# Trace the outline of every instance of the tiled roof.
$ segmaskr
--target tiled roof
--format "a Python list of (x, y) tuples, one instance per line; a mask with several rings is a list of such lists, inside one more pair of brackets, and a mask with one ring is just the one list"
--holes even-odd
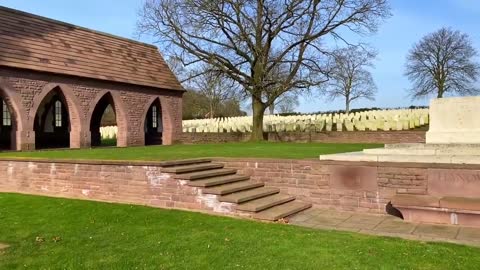
[(27, 13), (0, 6), (0, 66), (4, 66), (90, 78), (172, 90), (184, 90), (167, 65), (155, 46), (107, 34)]

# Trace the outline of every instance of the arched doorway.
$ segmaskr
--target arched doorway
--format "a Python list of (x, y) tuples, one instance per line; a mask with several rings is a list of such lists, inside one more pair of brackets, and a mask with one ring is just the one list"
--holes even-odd
[(42, 101), (39, 106), (36, 113), (34, 122), (35, 140), (35, 145), (36, 149), (55, 148), (69, 148), (70, 144), (70, 126), (69, 113), (66, 100), (60, 88), (56, 87), (47, 94)]
[(159, 98), (157, 98), (151, 105), (148, 110), (145, 121), (145, 145), (162, 145), (162, 135), (163, 129), (162, 118), (161, 107)]
[(14, 119), (13, 119), (11, 111), (5, 99), (3, 99), (0, 95), (0, 150), (11, 150), (13, 149), (12, 144), (12, 138), (14, 135)]
[(90, 123), (91, 141), (91, 146), (116, 146), (117, 142), (118, 130), (115, 136), (105, 136), (105, 133), (102, 139), (101, 127), (105, 130), (106, 127), (117, 129), (116, 109), (112, 95), (110, 93), (106, 93), (98, 102), (95, 107), (91, 117)]

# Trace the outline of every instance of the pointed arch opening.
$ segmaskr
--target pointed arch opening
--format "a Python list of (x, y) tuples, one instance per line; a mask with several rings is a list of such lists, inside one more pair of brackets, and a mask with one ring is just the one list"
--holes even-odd
[(91, 147), (106, 146), (117, 146), (117, 142), (118, 130), (117, 120), (116, 109), (114, 101), (113, 96), (108, 92), (99, 100), (94, 109), (91, 118), (90, 122), (91, 142)]
[(10, 107), (6, 99), (0, 95), (0, 151), (5, 150), (15, 150), (15, 146), (14, 143), (15, 139), (16, 123), (13, 111)]
[(71, 132), (70, 117), (68, 107), (65, 97), (62, 91), (59, 87), (55, 87), (42, 100), (36, 112), (34, 120), (35, 144), (36, 149), (61, 148), (70, 148), (70, 130)]
[(147, 112), (144, 126), (145, 132), (145, 145), (162, 145), (163, 124), (162, 119), (162, 110), (159, 98), (156, 98), (150, 106)]

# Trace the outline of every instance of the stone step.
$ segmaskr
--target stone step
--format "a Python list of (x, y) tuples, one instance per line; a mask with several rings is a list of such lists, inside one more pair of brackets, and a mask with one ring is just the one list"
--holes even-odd
[(163, 161), (158, 163), (160, 167), (170, 167), (175, 166), (190, 165), (194, 164), (207, 163), (211, 162), (211, 159), (205, 158), (199, 158), (195, 159), (191, 159), (179, 160)]
[(223, 168), (224, 166), (223, 164), (215, 163), (201, 163), (199, 164), (188, 165), (180, 166), (176, 166), (164, 168), (161, 169), (161, 172), (168, 173), (177, 173), (175, 174), (184, 173), (195, 172), (200, 171)]
[(236, 209), (241, 211), (254, 212), (259, 212), (272, 207), (285, 203), (295, 200), (295, 197), (287, 195), (279, 194), (269, 196), (265, 197), (254, 200), (238, 205)]
[(307, 209), (311, 207), (311, 203), (305, 203), (296, 201), (292, 201), (284, 204), (278, 205), (260, 212), (254, 215), (253, 214), (253, 218), (262, 220), (275, 221), (286, 217)]
[(375, 155), (433, 155), (437, 154), (435, 149), (415, 148), (375, 148), (373, 149), (364, 149), (363, 152), (364, 154)]
[(229, 175), (234, 174), (238, 171), (234, 169), (215, 169), (213, 170), (209, 170), (197, 172), (182, 174), (177, 174), (173, 176), (175, 179), (192, 180), (208, 178), (213, 177)]
[(277, 188), (267, 187), (260, 187), (262, 188), (257, 188), (249, 190), (238, 192), (223, 196), (219, 197), (219, 202), (224, 202), (237, 203), (237, 204), (253, 200), (271, 195), (278, 193), (281, 191)]
[(443, 144), (427, 143), (398, 143), (396, 144), (385, 144), (385, 148), (390, 149), (400, 148), (405, 149), (403, 148), (425, 149), (456, 149), (460, 148), (463, 149), (475, 149), (480, 150), (480, 145), (478, 144), (467, 144), (451, 143), (447, 144), (447, 143)]
[(206, 189), (202, 192), (206, 194), (225, 195), (230, 194), (236, 192), (253, 189), (256, 188), (262, 187), (265, 185), (262, 183), (257, 183), (250, 181), (240, 181), (242, 182), (238, 182), (222, 185), (209, 188)]
[(198, 187), (211, 187), (225, 184), (248, 180), (250, 179), (250, 177), (243, 175), (228, 175), (226, 176), (222, 176), (203, 179), (190, 181), (188, 184), (189, 186)]

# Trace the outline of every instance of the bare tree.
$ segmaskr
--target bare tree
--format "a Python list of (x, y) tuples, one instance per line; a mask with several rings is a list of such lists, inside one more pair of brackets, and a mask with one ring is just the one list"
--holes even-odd
[[(293, 89), (308, 90), (326, 81), (325, 74), (325, 57), (332, 51), (325, 44), (327, 38), (345, 41), (343, 35), (348, 31), (363, 34), (375, 32), (380, 21), (390, 15), (387, 0), (210, 0), (146, 0), (140, 15), (138, 27), (140, 33), (149, 33), (155, 36), (162, 45), (163, 53), (181, 58), (185, 66), (194, 66), (201, 62), (210, 64), (238, 83), (252, 100), (253, 119), (252, 140), (263, 140), (263, 117), (265, 110), (275, 98)], [(289, 73), (282, 80), (272, 80), (271, 72), (280, 66)], [(275, 90), (274, 98), (267, 100), (265, 91)]]
[(468, 35), (448, 28), (441, 28), (441, 29), (422, 38), (410, 51), (407, 57), (406, 70), (405, 74), (413, 83), (413, 87), (410, 92), (414, 98), (436, 94), (437, 98), (442, 98), (445, 93), (454, 93), (460, 95), (471, 95), (478, 94), (480, 90), (473, 86), (479, 76), (480, 68), (478, 64), (473, 60), (477, 55), (477, 51), (473, 46)]
[(280, 97), (279, 96), (277, 106), (280, 113), (289, 113), (294, 112), (295, 108), (299, 106), (299, 102), (298, 97), (297, 95), (285, 95)]
[[(264, 91), (265, 99), (269, 105), (268, 106), (269, 112), (271, 115), (275, 113), (275, 108), (279, 107), (281, 104), (285, 105), (288, 103), (292, 103), (291, 105), (294, 107), (298, 106), (298, 96), (302, 94), (302, 89), (289, 89), (286, 92), (285, 89), (279, 89), (272, 85), (270, 89)], [(281, 81), (285, 79), (290, 73), (288, 69), (284, 66), (278, 66), (270, 72), (268, 80), (273, 81)], [(278, 91), (283, 91), (283, 94), (279, 94)]]
[(221, 104), (227, 101), (232, 100), (239, 100), (238, 85), (233, 81), (222, 73), (210, 66), (202, 65), (200, 72), (196, 72), (196, 74), (200, 74), (188, 80), (188, 84), (190, 84), (193, 89), (200, 93), (207, 98), (209, 107), (209, 113), (208, 117), (212, 118), (216, 117), (219, 112)]
[(296, 109), (295, 108), (299, 106), (299, 96), (294, 92), (288, 92), (281, 96), (276, 99), (269, 107), (269, 112), (270, 114), (274, 114), (276, 108), (279, 113), (287, 113), (292, 112)]
[(351, 103), (359, 99), (365, 99), (374, 100), (377, 89), (370, 71), (366, 68), (373, 66), (372, 60), (376, 57), (376, 53), (370, 50), (360, 47), (348, 47), (346, 48), (338, 49), (334, 54), (334, 65), (330, 74), (330, 79), (325, 91), (331, 99), (342, 98), (345, 100), (345, 109), (346, 113), (349, 113)]
[[(190, 119), (203, 119), (207, 117), (211, 117), (211, 106), (210, 99), (203, 94), (193, 89), (189, 89), (183, 96), (183, 119), (187, 120)], [(246, 112), (242, 111), (240, 102), (238, 99), (232, 98), (222, 102), (217, 105), (214, 113), (216, 117), (228, 117), (245, 116)]]

